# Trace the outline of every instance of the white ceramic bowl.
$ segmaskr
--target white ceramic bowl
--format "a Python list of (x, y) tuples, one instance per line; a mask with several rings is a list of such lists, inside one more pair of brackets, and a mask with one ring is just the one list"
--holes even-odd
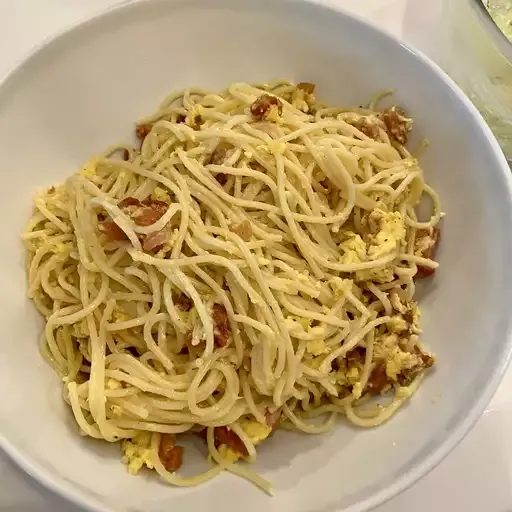
[[(151, 0), (132, 2), (85, 23), (44, 45), (7, 79), (0, 89), (0, 144), (2, 188), (0, 192), (1, 276), (0, 297), (0, 445), (25, 469), (49, 487), (92, 510), (156, 512), (210, 510), (257, 512), (362, 511), (386, 500), (426, 473), (454, 447), (481, 413), (501, 378), (511, 349), (509, 310), (512, 303), (512, 207), (510, 171), (492, 135), (474, 108), (448, 78), (419, 53), (346, 14), (308, 2), (268, 0)], [(134, 120), (152, 111), (167, 92), (190, 84), (218, 89), (234, 81), (266, 81), (279, 77), (317, 82), (321, 96), (335, 104), (358, 105), (382, 88), (395, 87), (397, 100), (416, 119), (416, 141), (427, 135), (432, 143), (422, 160), (428, 179), (440, 193), (447, 213), (439, 256), (441, 268), (422, 294), (424, 340), (438, 353), (438, 369), (426, 379), (418, 394), (392, 421), (374, 430), (357, 430), (341, 422), (332, 433), (318, 437), (280, 432), (261, 446), (257, 469), (275, 484), (276, 496), (273, 500), (243, 481), (227, 474), (198, 488), (174, 489), (162, 484), (156, 476), (131, 477), (119, 460), (119, 447), (80, 438), (61, 396), (61, 383), (39, 356), (37, 341), (42, 322), (25, 296), (24, 257), (18, 235), (29, 215), (34, 188), (63, 180), (87, 158), (115, 142), (132, 137)]]

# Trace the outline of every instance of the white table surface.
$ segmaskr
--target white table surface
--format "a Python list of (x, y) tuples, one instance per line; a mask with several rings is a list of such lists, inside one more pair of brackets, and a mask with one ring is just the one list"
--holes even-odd
[[(462, 510), (466, 512), (512, 512), (512, 368), (484, 415), (464, 441), (439, 467), (410, 489), (384, 506), (378, 508), (378, 512), (420, 512)], [(118, 0), (0, 0), (0, 77), (8, 72), (32, 48), (46, 38), (79, 20), (120, 1)], [(441, 0), (321, 0), (325, 2), (336, 3), (362, 15), (389, 31), (402, 37), (436, 60), (443, 54), (440, 42), (441, 24)], [(20, 471), (0, 451), (0, 511), (29, 512), (79, 512), (78, 509), (43, 489)]]

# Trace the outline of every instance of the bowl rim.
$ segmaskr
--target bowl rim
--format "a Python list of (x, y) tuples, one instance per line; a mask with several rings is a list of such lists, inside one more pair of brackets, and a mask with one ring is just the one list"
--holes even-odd
[(512, 64), (512, 42), (506, 37), (491, 15), (486, 5), (490, 0), (471, 0), (471, 6), (479, 22), (483, 27), (500, 53)]
[[(414, 484), (440, 464), (464, 438), (480, 417), (499, 386), (512, 357), (512, 316), (507, 322), (507, 336), (501, 345), (501, 354), (489, 380), (484, 388), (473, 402), (466, 416), (461, 420), (457, 421), (441, 442), (425, 457), (408, 472), (403, 474), (390, 485), (367, 496), (363, 500), (344, 509), (344, 512), (365, 512), (385, 503), (398, 495)], [(324, 10), (352, 20), (363, 29), (378, 33), (414, 56), (453, 92), (477, 123), (483, 135), (489, 144), (496, 159), (496, 167), (500, 169), (512, 205), (512, 174), (505, 157), (494, 135), (477, 109), (452, 79), (434, 62), (419, 50), (388, 31), (376, 25), (359, 14), (351, 12), (348, 8), (335, 3), (331, 0), (267, 0), (277, 3), (306, 3), (317, 9)], [(24, 455), (22, 450), (11, 444), (0, 429), (0, 449), (20, 468), (44, 488), (73, 505), (91, 512), (119, 512), (118, 508), (112, 508), (77, 486), (62, 475), (55, 476), (48, 473), (42, 464)], [(0, 95), (8, 84), (12, 80), (45, 49), (73, 34), (77, 30), (92, 25), (105, 17), (116, 15), (117, 11), (127, 10), (143, 3), (157, 3), (163, 0), (122, 0), (117, 3), (65, 26), (44, 39), (23, 56), (0, 80)], [(481, 0), (474, 0), (474, 6), (477, 2), (488, 19), (485, 23), (491, 23), (508, 45), (512, 56), (512, 45), (495, 24)], [(243, 0), (247, 3), (258, 0)], [(174, 3), (180, 0), (166, 0)]]

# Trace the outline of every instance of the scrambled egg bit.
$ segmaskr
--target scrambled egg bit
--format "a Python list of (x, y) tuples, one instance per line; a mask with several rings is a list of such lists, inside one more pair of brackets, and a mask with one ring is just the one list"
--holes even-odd
[(361, 370), (358, 366), (352, 366), (346, 373), (345, 375), (346, 379), (349, 384), (354, 385), (359, 382)]
[(246, 418), (240, 420), (240, 425), (253, 444), (257, 445), (268, 437), (272, 431), (271, 427), (265, 424), (259, 423), (258, 421)]
[(94, 158), (85, 163), (85, 164), (81, 170), (79, 172), (80, 175), (86, 178), (91, 178), (95, 176), (96, 175), (96, 171), (97, 163), (98, 162), (97, 158)]
[(308, 113), (313, 105), (315, 104), (316, 100), (314, 92), (315, 90), (315, 85), (311, 83), (302, 82), (297, 85), (293, 91), (291, 97), (291, 103), (294, 107), (303, 112)]
[(288, 315), (285, 320), (285, 324), (289, 331), (293, 331), (301, 328), (306, 331), (310, 328), (310, 319), (298, 316), (292, 315)]
[(394, 277), (394, 273), (393, 269), (388, 266), (387, 267), (366, 269), (357, 271), (356, 273), (356, 279), (358, 282), (365, 281), (372, 281), (378, 283), (387, 283), (393, 281)]
[(391, 353), (398, 344), (399, 340), (397, 334), (391, 334), (387, 333), (380, 336), (376, 339), (376, 343), (374, 345), (374, 359), (379, 360), (386, 360)]
[(123, 455), (121, 461), (127, 465), (128, 472), (131, 474), (137, 474), (144, 465), (151, 469), (155, 468), (151, 448), (151, 434), (147, 432), (141, 432), (130, 440), (126, 439), (122, 441), (121, 447)]
[(403, 351), (399, 346), (395, 346), (386, 359), (386, 373), (389, 378), (394, 381), (397, 381), (397, 376), (405, 370), (409, 370), (422, 365), (422, 362), (420, 356), (416, 354)]
[(363, 373), (364, 361), (363, 357), (360, 361), (351, 361), (350, 363), (345, 359), (338, 361), (338, 368), (335, 372), (331, 372), (328, 377), (330, 382), (334, 385), (339, 394), (345, 394), (351, 387), (351, 394), (357, 398), (360, 398), (363, 391), (360, 381)]
[(325, 333), (325, 328), (321, 326), (311, 326), (311, 318), (307, 318), (293, 315), (288, 315), (285, 320), (285, 324), (289, 332), (303, 331), (319, 338), (317, 339), (310, 340), (306, 342), (306, 353), (314, 356), (318, 356), (329, 351), (322, 338)]
[[(345, 264), (354, 264), (377, 260), (386, 256), (396, 250), (398, 245), (404, 241), (406, 233), (404, 221), (399, 212), (386, 212), (380, 209), (375, 209), (368, 216), (367, 223), (371, 232), (366, 242), (359, 234), (349, 231), (343, 233), (345, 240), (339, 244), (339, 249), (343, 252), (339, 262)], [(356, 281), (372, 281), (380, 283), (385, 283), (393, 280), (393, 270), (390, 266), (377, 268), (359, 270), (355, 272)]]
[(370, 213), (368, 221), (371, 227), (374, 222), (377, 226), (378, 231), (370, 240), (370, 244), (368, 250), (368, 255), (370, 260), (375, 260), (387, 255), (396, 249), (398, 244), (405, 240), (406, 231), (403, 218), (399, 212), (384, 212), (378, 208)]
[(241, 455), (237, 452), (235, 451), (231, 448), (223, 444), (220, 444), (217, 449), (221, 457), (221, 458), (227, 462), (232, 463), (236, 462), (240, 457)]
[(122, 388), (122, 383), (117, 380), (112, 378), (108, 378), (106, 381), (106, 388), (110, 390), (116, 390)]
[(152, 200), (162, 201), (170, 204), (172, 201), (170, 196), (167, 190), (159, 186), (156, 186), (151, 195)]
[(353, 281), (349, 279), (343, 279), (337, 276), (327, 281), (334, 294), (335, 299), (341, 298), (347, 291), (351, 291), (353, 288)]
[(400, 316), (396, 315), (391, 317), (391, 321), (387, 324), (390, 331), (394, 333), (400, 333), (405, 331), (409, 328), (407, 322)]
[(278, 124), (282, 123), (281, 113), (278, 107), (274, 105), (271, 105), (265, 119), (274, 123)]
[(117, 405), (112, 405), (111, 407), (110, 405), (111, 412), (114, 417), (118, 417), (122, 416), (123, 412), (121, 407)]
[(421, 352), (410, 352), (402, 349), (400, 345), (400, 339), (396, 333), (388, 333), (377, 338), (374, 347), (374, 360), (383, 362), (387, 377), (393, 382), (397, 382), (399, 375), (407, 371), (425, 367), (425, 363)]
[(125, 322), (131, 320), (131, 317), (125, 313), (125, 312), (118, 309), (114, 309), (112, 313), (112, 319), (113, 323), (120, 323)]
[(269, 142), (268, 144), (262, 145), (257, 146), (257, 150), (265, 151), (269, 154), (284, 154), (286, 151), (286, 144), (282, 142)]
[[(243, 418), (238, 421), (240, 426), (249, 439), (255, 446), (265, 440), (272, 433), (272, 427), (265, 424), (260, 423), (254, 419)], [(241, 456), (241, 454), (229, 447), (221, 443), (218, 447), (219, 453), (223, 459), (229, 462), (236, 462)]]
[(64, 254), (70, 252), (73, 248), (71, 244), (59, 243), (52, 245), (51, 250), (52, 253), (57, 254)]
[(344, 233), (346, 240), (339, 245), (339, 249), (343, 252), (340, 262), (343, 264), (349, 264), (360, 263), (367, 260), (367, 248), (365, 243), (359, 234), (354, 233), (350, 231)]
[(309, 367), (315, 370), (319, 369), (324, 359), (324, 357), (320, 356), (316, 357), (311, 354), (312, 353), (306, 352), (303, 363), (307, 365)]
[[(408, 301), (405, 305), (401, 300), (397, 293), (393, 292), (390, 295), (390, 301), (393, 307), (402, 317), (402, 318), (408, 322), (411, 333), (417, 335), (421, 333), (419, 326), (419, 322), (421, 314), (420, 309), (415, 301)], [(396, 329), (402, 324), (398, 324), (392, 321), (389, 329), (395, 328), (394, 332), (398, 332)]]
[(319, 356), (320, 355), (328, 352), (329, 350), (322, 339), (308, 341), (306, 341), (306, 351), (311, 354), (315, 356)]
[(411, 301), (408, 312), (412, 320), (411, 325), (411, 330), (412, 334), (419, 334), (423, 331), (419, 328), (419, 322), (421, 314), (420, 310), (415, 302)]

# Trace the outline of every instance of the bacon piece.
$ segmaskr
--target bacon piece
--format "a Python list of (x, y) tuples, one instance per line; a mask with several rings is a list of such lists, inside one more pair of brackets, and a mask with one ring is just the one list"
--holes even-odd
[(230, 327), (227, 313), (226, 309), (223, 305), (215, 303), (212, 309), (212, 318), (214, 325), (214, 342), (217, 347), (223, 347), (227, 344), (230, 332)]
[(112, 219), (108, 219), (103, 221), (100, 221), (98, 225), (98, 229), (101, 233), (105, 234), (108, 239), (112, 241), (123, 241), (128, 239), (126, 234)]
[(268, 118), (274, 110), (280, 117), (283, 108), (282, 103), (277, 97), (268, 94), (264, 94), (260, 96), (251, 104), (250, 111), (254, 119), (258, 121), (264, 120)]
[(215, 178), (220, 185), (223, 186), (227, 183), (228, 178), (226, 174), (224, 173), (218, 173), (215, 177)]
[(181, 311), (187, 312), (191, 310), (194, 304), (191, 298), (189, 297), (185, 294), (181, 292), (180, 293), (176, 292), (172, 292), (172, 297), (173, 301), (176, 305)]
[(136, 125), (136, 134), (138, 138), (143, 139), (148, 135), (152, 128), (152, 124), (148, 123), (140, 123)]
[(169, 206), (166, 202), (148, 198), (140, 203), (141, 207), (134, 210), (131, 214), (132, 220), (139, 226), (150, 226), (159, 220), (166, 212)]
[(129, 196), (119, 201), (117, 206), (121, 209), (123, 209), (127, 208), (131, 206), (140, 206), (141, 202), (137, 199), (133, 197)]
[(78, 384), (82, 384), (86, 382), (90, 379), (90, 374), (86, 373), (87, 372), (78, 371), (75, 377), (75, 382)]
[(175, 436), (171, 434), (162, 434), (159, 449), (159, 457), (166, 470), (170, 471), (174, 471), (181, 467), (183, 460), (183, 452), (184, 450), (182, 446), (176, 446), (175, 441)]
[(196, 115), (193, 120), (194, 122), (193, 128), (196, 130), (199, 130), (201, 125), (204, 124), (204, 121), (201, 115)]
[[(415, 245), (415, 251), (420, 253), (421, 257), (429, 259), (434, 259), (440, 239), (441, 232), (439, 228), (435, 227), (427, 230), (419, 230), (417, 233), (417, 237)], [(436, 269), (435, 269), (421, 265), (417, 265), (417, 272), (416, 276), (421, 278), (424, 277), (428, 277), (434, 274)]]
[(362, 347), (355, 347), (355, 348), (347, 352), (345, 356), (348, 364), (347, 366), (350, 367), (360, 364), (364, 364), (366, 355), (366, 350)]
[(245, 241), (249, 241), (252, 235), (252, 229), (250, 221), (246, 219), (242, 222), (237, 224), (232, 224), (229, 230), (236, 234)]
[(408, 135), (412, 127), (412, 120), (405, 115), (405, 111), (401, 108), (396, 106), (384, 110), (382, 114), (382, 119), (387, 129), (388, 134), (402, 144), (406, 144)]
[(281, 414), (281, 410), (279, 409), (271, 413), (269, 412), (268, 411), (266, 415), (265, 414), (266, 424), (274, 430), (278, 428), (280, 423)]
[(429, 368), (433, 366), (435, 362), (434, 358), (430, 355), (421, 351), (418, 347), (415, 347), (416, 352), (420, 357), (422, 361), (424, 368)]
[(187, 345), (183, 345), (179, 353), (181, 355), (185, 355), (189, 354), (189, 347)]
[(141, 204), (145, 206), (156, 208), (163, 208), (167, 209), (169, 205), (168, 204), (167, 202), (159, 200), (154, 199), (153, 200), (151, 196), (148, 196), (148, 197), (141, 201)]
[(169, 231), (167, 227), (164, 227), (163, 229), (147, 234), (143, 239), (143, 250), (147, 252), (159, 252), (163, 247), (165, 243), (169, 238)]
[(301, 82), (297, 84), (296, 88), (304, 91), (308, 94), (314, 94), (315, 90), (315, 84), (306, 82)]
[(369, 391), (376, 394), (380, 393), (384, 390), (391, 384), (388, 375), (387, 377), (386, 369), (384, 364), (379, 364), (374, 367), (371, 373), (367, 384)]
[(406, 321), (408, 325), (412, 325), (414, 321), (414, 317), (413, 313), (411, 309), (409, 309), (402, 315), (404, 320)]
[(218, 165), (223, 163), (227, 155), (230, 146), (224, 143), (219, 143), (211, 154), (209, 159), (207, 163), (210, 164)]
[(380, 140), (380, 130), (382, 129), (386, 132), (386, 128), (382, 121), (375, 116), (363, 116), (354, 123), (354, 127), (372, 139), (378, 141)]
[[(128, 216), (139, 226), (150, 226), (159, 220), (166, 212), (169, 206), (166, 202), (155, 200), (148, 198), (141, 202), (137, 199), (129, 196), (119, 201), (118, 206)], [(164, 228), (154, 233), (151, 233), (142, 238), (144, 251), (153, 251), (167, 241), (169, 234), (167, 229)], [(127, 237), (123, 230), (111, 219), (107, 219), (100, 222), (97, 228), (111, 240), (126, 240)]]
[(233, 450), (243, 456), (248, 456), (248, 452), (244, 444), (235, 432), (228, 427), (224, 426), (220, 427), (214, 427), (214, 433), (215, 445), (218, 446), (222, 444), (225, 445)]
[[(208, 164), (218, 165), (222, 164), (225, 160), (228, 152), (231, 147), (224, 143), (219, 143), (210, 156), (206, 163)], [(225, 173), (220, 172), (215, 175), (215, 178), (220, 185), (223, 186), (227, 183), (228, 178)]]
[(435, 362), (434, 358), (428, 354), (423, 352), (416, 346), (414, 349), (414, 353), (419, 356), (420, 363), (411, 368), (404, 369), (397, 377), (398, 382), (402, 386), (409, 386), (416, 376), (417, 376), (423, 371), (433, 366)]
[(311, 110), (316, 101), (314, 93), (315, 89), (315, 84), (306, 82), (300, 82), (295, 88), (292, 92), (289, 100), (292, 105), (299, 110), (306, 113), (311, 113)]
[(139, 358), (141, 354), (139, 352), (137, 348), (133, 346), (127, 346), (129, 347), (125, 347), (126, 352), (136, 358)]

